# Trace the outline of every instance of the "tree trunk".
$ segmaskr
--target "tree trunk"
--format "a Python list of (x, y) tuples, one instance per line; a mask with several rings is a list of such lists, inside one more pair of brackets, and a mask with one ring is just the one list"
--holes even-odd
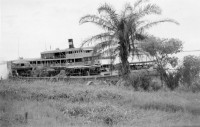
[(122, 78), (127, 78), (130, 73), (130, 68), (128, 58), (129, 55), (128, 48), (124, 42), (121, 42), (120, 45), (120, 51), (119, 55), (121, 60), (121, 64), (122, 62), (121, 66), (120, 71), (121, 69)]

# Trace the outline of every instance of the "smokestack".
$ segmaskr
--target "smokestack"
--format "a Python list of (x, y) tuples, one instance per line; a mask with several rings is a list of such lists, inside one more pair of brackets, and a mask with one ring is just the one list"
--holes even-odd
[(74, 48), (73, 39), (68, 39), (69, 47), (70, 48)]

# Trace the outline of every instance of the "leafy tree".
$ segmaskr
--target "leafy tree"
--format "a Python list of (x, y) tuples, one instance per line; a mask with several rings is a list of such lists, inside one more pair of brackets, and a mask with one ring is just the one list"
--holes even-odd
[(95, 48), (94, 53), (101, 54), (99, 55), (104, 55), (111, 51), (114, 56), (119, 56), (120, 59), (122, 64), (121, 69), (122, 74), (125, 78), (130, 72), (130, 68), (129, 66), (128, 57), (131, 55), (135, 56), (138, 52), (138, 48), (137, 48), (136, 44), (138, 40), (142, 40), (146, 38), (148, 34), (144, 32), (153, 26), (163, 22), (170, 22), (178, 24), (177, 22), (171, 19), (165, 19), (157, 21), (151, 21), (153, 22), (143, 19), (148, 15), (159, 15), (161, 14), (161, 10), (157, 5), (149, 3), (147, 0), (137, 0), (132, 7), (130, 4), (126, 4), (124, 9), (119, 13), (117, 13), (115, 9), (110, 5), (106, 4), (103, 5), (98, 8), (99, 15), (87, 15), (81, 18), (79, 22), (81, 23), (79, 24), (88, 23), (92, 23), (98, 26), (104, 30), (106, 31), (104, 32), (99, 34), (91, 37), (85, 40), (82, 44), (83, 47), (86, 44), (90, 44), (95, 42)]
[(185, 82), (188, 86), (192, 85), (192, 82), (196, 80), (195, 79), (199, 78), (200, 70), (200, 57), (195, 56), (191, 55), (187, 55), (189, 56), (185, 56), (183, 61), (182, 74), (182, 80), (184, 84)]
[(177, 88), (179, 80), (181, 76), (180, 71), (170, 71), (171, 69), (176, 67), (178, 63), (178, 58), (171, 55), (174, 54), (175, 54), (181, 51), (182, 49), (182, 43), (180, 40), (176, 39), (161, 39), (154, 37), (150, 37), (147, 39), (140, 45), (144, 52), (145, 50), (150, 56), (154, 57), (156, 62), (157, 68), (157, 70), (160, 75), (162, 81), (164, 80), (167, 86), (171, 89)]

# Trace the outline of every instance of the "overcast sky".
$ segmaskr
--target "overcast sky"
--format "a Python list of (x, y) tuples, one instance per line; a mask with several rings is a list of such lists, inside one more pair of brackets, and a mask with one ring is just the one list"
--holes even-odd
[[(47, 50), (53, 49), (58, 48), (63, 49), (68, 48), (68, 43), (66, 39), (73, 38), (75, 47), (79, 47), (82, 41), (92, 35), (97, 34), (101, 31), (98, 27), (91, 24), (87, 24), (79, 25), (79, 19), (83, 16), (87, 14), (97, 14), (97, 9), (101, 4), (108, 3), (112, 5), (117, 10), (121, 10), (126, 2), (134, 3), (134, 0), (1, 0), (1, 13), (0, 55), (0, 59), (9, 60), (17, 59), (18, 56), (26, 58), (36, 58), (40, 57), (40, 52)], [(151, 0), (151, 2), (158, 4), (162, 8), (163, 12), (161, 18), (170, 18), (174, 19), (180, 23), (179, 26), (172, 24), (167, 23), (161, 24), (155, 27), (148, 32), (159, 37), (174, 38), (178, 38), (184, 42), (184, 50), (200, 50), (200, 0)]]

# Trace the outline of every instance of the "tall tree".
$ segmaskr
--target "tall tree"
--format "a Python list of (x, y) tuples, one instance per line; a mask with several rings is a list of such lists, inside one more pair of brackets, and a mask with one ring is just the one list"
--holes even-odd
[(153, 26), (163, 22), (170, 22), (178, 24), (177, 22), (171, 19), (166, 19), (155, 21), (151, 21), (153, 22), (143, 19), (148, 15), (159, 15), (161, 14), (161, 10), (157, 5), (149, 3), (148, 0), (137, 0), (132, 7), (130, 4), (126, 4), (124, 9), (118, 14), (114, 8), (110, 5), (106, 4), (103, 5), (98, 8), (99, 15), (87, 15), (81, 18), (79, 22), (81, 23), (79, 24), (88, 23), (92, 23), (100, 27), (106, 31), (104, 32), (99, 34), (91, 37), (85, 40), (82, 44), (82, 46), (86, 44), (96, 43), (95, 44), (95, 53), (99, 53), (100, 55), (104, 55), (108, 52), (112, 51), (112, 55), (113, 54), (117, 56), (118, 55), (122, 63), (121, 70), (122, 75), (126, 77), (130, 72), (130, 70), (128, 58), (130, 55), (137, 55), (138, 51), (138, 49), (136, 45), (137, 41), (139, 41), (145, 39), (148, 34), (144, 32)]
[(161, 80), (165, 80), (164, 81), (169, 88), (173, 90), (173, 89), (177, 87), (180, 79), (181, 77), (180, 71), (174, 72), (176, 71), (170, 71), (170, 69), (174, 69), (177, 67), (178, 63), (178, 58), (173, 56), (172, 55), (182, 51), (182, 41), (181, 41), (177, 39), (162, 39), (154, 37), (149, 37), (143, 41), (140, 45), (143, 51), (147, 52), (149, 55), (155, 58), (155, 61), (157, 66), (157, 70), (160, 75)]

